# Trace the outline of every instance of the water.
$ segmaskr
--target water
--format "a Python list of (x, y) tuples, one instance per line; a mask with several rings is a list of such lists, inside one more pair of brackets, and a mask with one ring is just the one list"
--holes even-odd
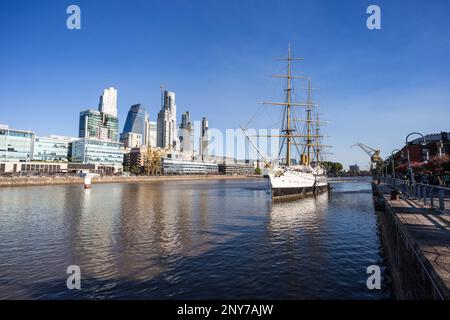
[[(0, 188), (0, 298), (66, 299), (79, 298), (206, 299), (210, 298), (329, 299), (385, 299), (390, 297), (389, 289), (367, 290), (367, 266), (375, 264), (384, 267), (375, 214), (369, 183), (337, 183), (332, 193), (289, 203), (273, 204), (267, 192), (267, 180), (250, 180), (172, 181), (144, 184), (99, 184), (86, 191), (80, 185)], [(82, 275), (81, 290), (68, 290), (66, 268), (70, 265), (80, 265)]]

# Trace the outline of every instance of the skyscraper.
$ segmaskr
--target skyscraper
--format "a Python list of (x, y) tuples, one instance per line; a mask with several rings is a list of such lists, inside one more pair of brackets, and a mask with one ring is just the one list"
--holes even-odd
[(209, 143), (208, 136), (208, 121), (206, 117), (203, 117), (202, 120), (201, 130), (200, 134), (199, 143), (199, 153), (201, 157), (202, 160), (206, 160), (205, 159), (208, 155), (208, 141)]
[(145, 109), (141, 104), (136, 104), (131, 106), (127, 116), (123, 131), (123, 134), (132, 133), (138, 134), (142, 136), (141, 144), (145, 144), (146, 124), (148, 120), (148, 114)]
[(112, 87), (106, 89), (104, 89), (103, 93), (100, 97), (99, 107), (99, 111), (112, 116), (117, 117), (117, 90)]
[(189, 111), (186, 112), (182, 114), (182, 119), (181, 123), (179, 127), (179, 132), (180, 148), (182, 152), (184, 152), (189, 153), (193, 151), (193, 135), (194, 131), (193, 129), (193, 125), (190, 120), (190, 116)]
[(119, 142), (119, 129), (118, 118), (106, 113), (100, 112), (96, 110), (88, 110), (80, 112), (79, 131), (79, 138), (95, 139), (107, 141)]
[(163, 102), (162, 108), (158, 114), (157, 123), (157, 147), (165, 147), (176, 144), (177, 136), (176, 131), (176, 113), (175, 94), (174, 92), (164, 91)]
[(154, 147), (158, 146), (157, 145), (157, 122), (153, 122), (151, 121), (147, 118), (145, 122), (145, 124), (144, 145)]

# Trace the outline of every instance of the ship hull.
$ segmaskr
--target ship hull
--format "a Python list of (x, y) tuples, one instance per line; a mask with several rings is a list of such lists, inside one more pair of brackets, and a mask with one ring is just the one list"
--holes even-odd
[(293, 200), (299, 199), (303, 198), (307, 196), (316, 195), (325, 192), (328, 188), (326, 184), (322, 186), (304, 187), (298, 187), (276, 188), (272, 188), (272, 197), (274, 201)]
[(304, 172), (297, 170), (283, 169), (285, 170), (275, 170), (268, 173), (270, 181), (272, 197), (274, 201), (285, 200), (296, 200), (311, 195), (316, 195), (325, 192), (328, 188), (328, 184), (326, 181), (326, 177), (320, 174), (315, 174), (311, 172)]

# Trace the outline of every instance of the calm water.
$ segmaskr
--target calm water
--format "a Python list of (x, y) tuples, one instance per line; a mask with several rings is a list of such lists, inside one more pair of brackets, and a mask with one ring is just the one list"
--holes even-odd
[[(0, 298), (180, 298), (184, 299), (211, 298), (360, 299), (383, 299), (391, 297), (387, 289), (370, 291), (366, 287), (366, 267), (373, 264), (384, 265), (369, 183), (357, 183), (336, 184), (332, 193), (299, 201), (272, 205), (265, 180), (219, 180), (203, 182), (192, 181), (139, 184), (110, 184), (94, 185), (92, 190), (84, 190), (80, 185), (0, 188)], [(66, 286), (66, 268), (70, 265), (79, 265), (82, 273), (81, 290), (68, 290)]]

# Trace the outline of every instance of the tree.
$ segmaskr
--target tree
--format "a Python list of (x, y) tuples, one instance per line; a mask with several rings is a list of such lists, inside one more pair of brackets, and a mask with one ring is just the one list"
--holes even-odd
[(326, 161), (322, 163), (322, 164), (328, 172), (328, 173), (335, 174), (340, 172), (343, 170), (343, 166), (342, 164), (337, 162)]

